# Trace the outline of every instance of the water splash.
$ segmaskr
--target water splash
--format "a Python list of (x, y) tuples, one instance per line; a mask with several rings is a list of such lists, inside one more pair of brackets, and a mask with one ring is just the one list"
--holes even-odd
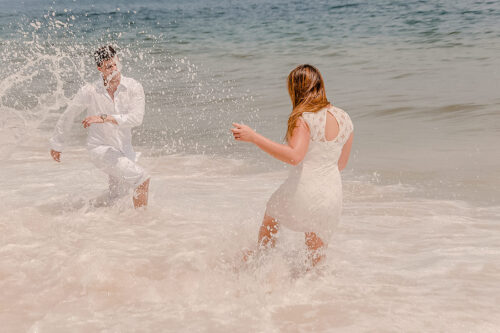
[[(134, 143), (150, 154), (159, 155), (170, 153), (210, 153), (223, 150), (233, 144), (227, 130), (230, 125), (229, 119), (236, 113), (244, 113), (246, 119), (254, 117), (256, 109), (251, 107), (249, 112), (243, 112), (245, 102), (251, 99), (246, 92), (238, 91), (233, 82), (224, 81), (201, 66), (194, 63), (186, 56), (174, 57), (169, 50), (168, 36), (144, 24), (136, 24), (135, 13), (116, 11), (108, 16), (108, 24), (103, 26), (102, 15), (97, 16), (89, 12), (76, 12), (66, 9), (62, 12), (50, 11), (40, 17), (30, 20), (26, 17), (10, 26), (11, 38), (4, 42), (6, 52), (1, 55), (2, 62), (10, 64), (0, 72), (2, 79), (0, 90), (0, 109), (8, 121), (2, 123), (2, 136), (10, 146), (39, 146), (46, 141), (57, 119), (80, 86), (100, 79), (92, 59), (93, 50), (103, 45), (111, 44), (116, 46), (122, 65), (123, 74), (134, 78), (143, 84), (146, 94), (146, 113), (143, 125), (135, 130)], [(84, 143), (85, 132), (75, 124), (70, 145), (80, 145)], [(14, 150), (3, 147), (1, 152), (6, 156)]]

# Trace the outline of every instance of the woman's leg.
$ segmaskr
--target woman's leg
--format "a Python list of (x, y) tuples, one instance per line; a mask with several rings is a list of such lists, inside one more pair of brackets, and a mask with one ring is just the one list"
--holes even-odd
[(314, 232), (306, 232), (305, 235), (305, 244), (307, 245), (309, 252), (309, 257), (311, 258), (313, 266), (314, 266), (318, 263), (323, 259), (324, 259), (325, 255), (324, 253), (325, 245), (321, 239), (321, 238), (317, 236)]
[[(276, 220), (269, 216), (265, 215), (261, 226), (259, 230), (258, 239), (258, 244), (259, 248), (275, 247), (276, 242), (276, 234), (279, 229), (279, 224)], [(243, 250), (243, 256), (242, 260), (246, 262), (251, 257), (257, 252), (254, 250)]]
[(276, 234), (279, 229), (279, 223), (273, 218), (267, 215), (265, 215), (261, 226), (259, 230), (258, 241), (258, 245), (261, 247), (274, 247), (276, 243)]

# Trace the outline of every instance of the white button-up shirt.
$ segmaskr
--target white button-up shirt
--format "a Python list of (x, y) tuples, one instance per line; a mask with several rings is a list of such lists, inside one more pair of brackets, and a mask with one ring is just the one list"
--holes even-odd
[(56, 125), (53, 137), (49, 140), (52, 149), (60, 152), (64, 150), (64, 143), (73, 122), (76, 116), (85, 110), (87, 111), (87, 116), (98, 116), (102, 114), (106, 114), (114, 117), (119, 125), (116, 125), (110, 122), (102, 123), (93, 123), (88, 128), (87, 149), (92, 149), (98, 146), (111, 146), (123, 152), (123, 154), (135, 162), (136, 156), (131, 143), (131, 129), (141, 124), (143, 119), (145, 107), (145, 97), (142, 85), (134, 79), (121, 76), (121, 80), (114, 95), (114, 101), (112, 100), (103, 84), (102, 80), (92, 84), (88, 84), (81, 88), (70, 103), (65, 111), (61, 116)]

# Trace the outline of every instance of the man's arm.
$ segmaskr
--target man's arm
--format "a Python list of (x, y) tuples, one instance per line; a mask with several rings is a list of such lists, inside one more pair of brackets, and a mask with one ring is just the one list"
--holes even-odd
[(125, 114), (113, 114), (108, 116), (113, 123), (116, 122), (118, 126), (129, 127), (133, 127), (141, 125), (143, 120), (145, 109), (145, 96), (143, 88), (141, 84), (137, 84), (133, 89), (131, 93), (130, 106), (129, 113)]
[(52, 138), (49, 140), (51, 149), (51, 156), (55, 161), (60, 162), (60, 155), (64, 148), (64, 144), (66, 140), (72, 124), (76, 116), (83, 111), (84, 111), (86, 106), (85, 101), (85, 93), (83, 88), (81, 88), (69, 104), (67, 108), (57, 121)]
[(97, 116), (93, 115), (94, 116), (89, 116), (85, 118), (82, 122), (84, 128), (86, 128), (90, 126), (91, 124), (96, 123), (101, 123), (110, 122), (116, 125), (118, 125), (117, 121), (115, 120), (113, 116), (106, 115), (104, 118), (101, 114), (101, 116)]

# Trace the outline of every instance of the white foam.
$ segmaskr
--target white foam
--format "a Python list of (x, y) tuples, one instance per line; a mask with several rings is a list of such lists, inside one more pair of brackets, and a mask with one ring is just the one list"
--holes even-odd
[[(328, 248), (326, 264), (308, 273), (302, 235), (285, 231), (277, 248), (246, 264), (240, 263), (241, 249), (254, 246), (267, 198), (287, 174), (283, 171), (268, 173), (239, 173), (244, 161), (190, 155), (143, 159), (142, 163), (152, 172), (150, 207), (144, 212), (134, 211), (126, 198), (117, 207), (93, 209), (79, 204), (106, 189), (106, 178), (87, 161), (85, 150), (68, 152), (60, 165), (52, 161), (44, 150), (32, 152), (29, 164), (21, 155), (10, 164), (3, 164), (0, 198), (2, 241), (0, 252), (1, 289), (0, 308), (9, 309), (2, 317), (4, 329), (29, 331), (102, 330), (113, 325), (118, 329), (142, 329), (161, 330), (165, 325), (173, 329), (197, 331), (213, 324), (232, 330), (283, 331), (297, 324), (318, 332), (334, 328), (344, 331), (371, 329), (384, 322), (421, 331), (431, 326), (436, 331), (457, 327), (490, 329), (498, 324), (488, 310), (495, 307), (500, 271), (492, 264), (500, 260), (498, 224), (464, 203), (410, 198), (411, 191), (345, 179), (346, 200), (343, 219)], [(379, 199), (381, 192), (387, 200)]]

